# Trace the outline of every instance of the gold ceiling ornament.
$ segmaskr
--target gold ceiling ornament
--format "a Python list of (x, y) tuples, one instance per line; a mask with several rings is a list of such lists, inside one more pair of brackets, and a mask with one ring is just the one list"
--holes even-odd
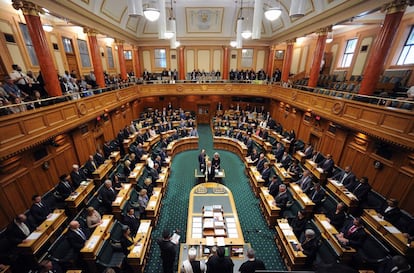
[(410, 6), (414, 5), (414, 0), (396, 0), (392, 2), (384, 5), (383, 6), (381, 10), (382, 12), (386, 12), (387, 14), (391, 14), (399, 12), (404, 12), (409, 4)]
[(12, 5), (14, 9), (18, 10), (22, 10), (23, 14), (26, 15), (39, 16), (39, 14), (43, 14), (44, 13), (43, 9), (39, 6), (31, 2), (22, 0), (12, 0)]

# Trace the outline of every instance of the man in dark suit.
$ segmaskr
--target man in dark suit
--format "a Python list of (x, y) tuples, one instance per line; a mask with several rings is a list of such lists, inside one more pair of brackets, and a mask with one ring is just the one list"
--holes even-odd
[(304, 237), (296, 247), (297, 251), (302, 251), (306, 256), (306, 265), (308, 266), (312, 266), (313, 262), (316, 257), (317, 252), (318, 248), (318, 242), (315, 236), (315, 234), (314, 230), (310, 229), (306, 229), (305, 231), (305, 235)]
[(303, 157), (306, 159), (310, 159), (312, 157), (313, 151), (313, 147), (309, 142), (306, 147), (303, 152), (304, 152), (305, 156)]
[(93, 155), (90, 155), (88, 160), (85, 164), (85, 169), (87, 170), (88, 178), (93, 178), (92, 173), (96, 170), (98, 166), (94, 159)]
[(281, 143), (277, 143), (276, 148), (274, 152), (275, 157), (278, 162), (280, 161), (283, 155), (285, 149), (283, 145)]
[(127, 213), (124, 217), (124, 224), (128, 226), (130, 228), (132, 236), (134, 237), (136, 234), (138, 230), (140, 223), (140, 219), (135, 216), (135, 212), (134, 208), (130, 208)]
[(275, 197), (278, 195), (279, 191), (279, 185), (283, 184), (282, 183), (277, 175), (274, 175), (272, 178), (268, 187), (269, 194)]
[(323, 155), (319, 152), (315, 151), (313, 151), (312, 157), (310, 159), (317, 164), (319, 164), (322, 160), (323, 162), (324, 158)]
[(288, 194), (287, 191), (286, 186), (285, 184), (281, 184), (280, 186), (279, 184), (279, 192), (275, 198), (275, 202), (276, 206), (277, 206), (282, 210), (284, 210), (286, 207), (287, 203), (289, 200)]
[(356, 185), (348, 190), (353, 193), (359, 201), (360, 203), (366, 200), (368, 194), (371, 189), (371, 187), (368, 182), (368, 178), (366, 177), (361, 177), (358, 183), (353, 184)]
[(264, 164), (264, 168), (262, 172), (261, 173), (261, 177), (264, 181), (264, 185), (267, 186), (269, 185), (270, 176), (271, 174), (271, 170), (269, 162), (265, 162)]
[(200, 171), (205, 170), (206, 164), (206, 153), (205, 149), (202, 149), (199, 155), (198, 154), (199, 169)]
[(344, 226), (340, 233), (336, 235), (337, 238), (340, 243), (345, 246), (349, 246), (355, 248), (359, 248), (363, 243), (367, 235), (362, 224), (362, 219), (357, 217), (351, 222)]
[(302, 192), (307, 193), (308, 193), (312, 186), (312, 178), (311, 174), (309, 170), (305, 170), (303, 173), (302, 177), (297, 181), (295, 183), (299, 184), (301, 188)]
[(259, 157), (259, 161), (258, 159), (256, 166), (257, 171), (261, 173), (263, 171), (264, 167), (264, 163), (268, 161), (267, 160), (265, 157), (264, 153), (261, 153)]
[(290, 167), (291, 162), (291, 158), (289, 154), (285, 151), (282, 156), (279, 162), (283, 168), (288, 169), (289, 165)]
[(309, 196), (313, 203), (315, 204), (314, 211), (318, 211), (320, 208), (324, 199), (326, 194), (325, 190), (321, 187), (320, 183), (315, 183), (313, 187), (309, 192), (308, 196)]
[(82, 230), (78, 221), (71, 221), (69, 225), (69, 229), (67, 233), (66, 232), (66, 237), (68, 240), (75, 253), (79, 255), (80, 251), (84, 246), (89, 234), (86, 233), (86, 230)]
[(57, 186), (56, 185), (56, 190), (61, 198), (64, 200), (70, 196), (70, 195), (74, 190), (69, 182), (70, 175), (64, 174), (60, 176), (60, 180)]
[(100, 194), (100, 195), (102, 199), (102, 204), (105, 209), (106, 214), (107, 213), (111, 213), (112, 211), (112, 202), (114, 201), (116, 197), (116, 193), (114, 189), (112, 188), (112, 184), (111, 180), (106, 180), (104, 183), (104, 187), (101, 189)]
[(386, 204), (386, 205), (381, 208), (379, 212), (379, 213), (385, 220), (389, 222), (393, 225), (395, 226), (398, 222), (400, 218), (402, 215), (401, 211), (398, 206), (398, 200), (393, 198), (387, 199)]
[(107, 142), (105, 142), (103, 146), (104, 154), (104, 155), (107, 159), (109, 157), (111, 153), (114, 149), (111, 145), (109, 141)]
[(157, 244), (159, 245), (161, 253), (162, 264), (163, 270), (164, 273), (173, 273), (174, 271), (174, 264), (176, 256), (177, 251), (177, 247), (170, 239), (170, 233), (168, 230), (164, 230), (162, 234), (162, 238), (157, 239)]
[(97, 164), (97, 166), (99, 166), (103, 164), (105, 160), (105, 158), (101, 149), (99, 147), (96, 151), (95, 155), (94, 156), (94, 160)]
[(246, 138), (247, 155), (248, 156), (250, 156), (252, 152), (253, 148), (253, 140), (252, 140), (250, 135), (247, 135)]
[(19, 214), (13, 221), (11, 225), (7, 228), (6, 235), (7, 233), (7, 239), (11, 242), (13, 246), (16, 246), (25, 240), (30, 234), (33, 230), (33, 229), (27, 222), (26, 224), (27, 216), (23, 214)]
[(334, 165), (334, 160), (333, 162), (332, 155), (330, 154), (328, 154), (326, 158), (318, 164), (318, 167), (322, 168), (325, 174), (326, 172), (329, 178), (330, 174), (331, 175)]
[(340, 172), (339, 172), (332, 177), (332, 179), (338, 181), (338, 183), (343, 185), (348, 188), (350, 185), (354, 184), (355, 180), (355, 175), (351, 172), (351, 168), (350, 166), (346, 166), (344, 170)]
[(72, 185), (75, 189), (78, 188), (81, 182), (87, 180), (87, 178), (84, 172), (79, 167), (76, 163), (72, 166), (72, 170), (70, 174), (71, 182), (72, 180)]
[(30, 209), (31, 214), (34, 219), (35, 225), (38, 226), (50, 215), (50, 210), (48, 206), (46, 204), (42, 203), (42, 198), (41, 196), (36, 194), (32, 198), (33, 203)]

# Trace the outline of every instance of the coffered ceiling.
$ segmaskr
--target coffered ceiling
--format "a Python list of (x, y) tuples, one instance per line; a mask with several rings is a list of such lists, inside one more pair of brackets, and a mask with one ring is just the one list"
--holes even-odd
[[(323, 27), (333, 25), (339, 22), (355, 26), (358, 21), (362, 24), (381, 24), (385, 14), (377, 12), (373, 15), (372, 11), (378, 10), (384, 4), (391, 0), (306, 0), (305, 16), (297, 19), (292, 19), (289, 15), (291, 0), (279, 0), (282, 11), (281, 17), (272, 23), (263, 17), (261, 39), (246, 41), (245, 44), (254, 44), (269, 45), (279, 43), (294, 38), (309, 34)], [(158, 33), (157, 22), (153, 23), (148, 21), (143, 17), (130, 17), (128, 13), (127, 0), (35, 0), (34, 3), (49, 10), (51, 14), (58, 17), (68, 24), (92, 27), (102, 34), (129, 42), (134, 44), (149, 45), (168, 43), (168, 41), (158, 39)], [(174, 0), (165, 2), (167, 17), (170, 13), (172, 2), (173, 13), (176, 18), (177, 26), (177, 39), (183, 44), (228, 44), (230, 40), (235, 40), (237, 19), (240, 15), (241, 0)], [(248, 25), (252, 23), (254, 0), (243, 0), (243, 16)], [(274, 6), (277, 0), (264, 0), (264, 6)], [(371, 18), (368, 22), (366, 17), (362, 19), (364, 13), (369, 13)], [(349, 18), (355, 19), (350, 23)], [(55, 23), (58, 25), (62, 26), (62, 23)], [(145, 4), (147, 0), (142, 0)]]

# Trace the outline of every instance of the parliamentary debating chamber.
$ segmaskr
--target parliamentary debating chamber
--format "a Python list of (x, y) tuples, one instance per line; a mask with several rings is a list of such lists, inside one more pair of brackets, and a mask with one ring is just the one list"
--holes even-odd
[[(141, 272), (147, 273), (194, 272), (194, 263), (205, 266), (199, 272), (215, 273), (226, 272), (414, 272), (414, 0), (208, 0), (0, 0), (0, 273), (52, 272), (63, 273)], [(225, 271), (215, 269), (218, 263), (231, 260), (232, 268)], [(171, 244), (169, 264), (162, 243)]]

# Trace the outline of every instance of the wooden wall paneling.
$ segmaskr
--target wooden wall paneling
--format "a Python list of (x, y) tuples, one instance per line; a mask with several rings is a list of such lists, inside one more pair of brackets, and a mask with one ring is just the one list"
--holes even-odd
[(10, 206), (6, 206), (7, 203), (8, 205), (8, 199), (7, 201), (6, 195), (2, 187), (0, 187), (0, 205), (1, 203), (0, 210), (0, 229), (2, 229), (8, 225), (11, 221), (13, 219), (14, 211)]
[(4, 192), (5, 202), (2, 202), (2, 206), (7, 207), (8, 209), (8, 213), (12, 213), (8, 216), (11, 218), (17, 214), (20, 213), (25, 212), (28, 207), (28, 205), (25, 200), (19, 185), (15, 179), (10, 179), (8, 182), (1, 185), (3, 194)]
[(58, 177), (63, 174), (65, 173), (69, 173), (72, 169), (72, 165), (74, 164), (78, 164), (81, 166), (84, 162), (80, 161), (80, 163), (77, 156), (76, 157), (76, 152), (73, 150), (77, 147), (71, 145), (70, 149), (66, 149), (54, 157), (51, 161), (53, 164), (53, 166), (56, 171), (56, 181), (58, 181)]
[(122, 120), (122, 115), (121, 110), (117, 110), (113, 112), (112, 111), (111, 116), (113, 130), (115, 137), (115, 139), (121, 129), (125, 128), (124, 127)]
[(357, 177), (361, 177), (365, 174), (366, 166), (367, 165), (366, 160), (367, 156), (366, 155), (366, 150), (352, 142), (351, 141), (344, 149), (342, 155), (341, 161), (341, 165), (340, 166), (344, 168), (346, 166), (351, 166), (353, 172)]
[(112, 126), (112, 121), (109, 114), (108, 115), (108, 120), (104, 121), (102, 127), (104, 137), (105, 141), (109, 141), (115, 138), (115, 137)]
[[(76, 130), (72, 131), (72, 137), (79, 165), (83, 165), (83, 164), (88, 158), (90, 154), (94, 154), (96, 147), (95, 141), (93, 133), (90, 129), (90, 126), (86, 123), (83, 128), (77, 128)], [(82, 130), (85, 130), (86, 132), (83, 133)], [(87, 131), (86, 130), (87, 127)]]
[[(47, 175), (42, 175), (42, 172), (33, 169), (30, 173), (26, 171), (14, 181), (18, 186), (22, 196), (23, 201), (25, 205), (25, 209), (29, 208), (32, 202), (31, 201), (32, 196), (35, 194), (43, 195), (44, 193), (48, 192), (50, 188)], [(21, 211), (22, 212), (25, 210)]]

